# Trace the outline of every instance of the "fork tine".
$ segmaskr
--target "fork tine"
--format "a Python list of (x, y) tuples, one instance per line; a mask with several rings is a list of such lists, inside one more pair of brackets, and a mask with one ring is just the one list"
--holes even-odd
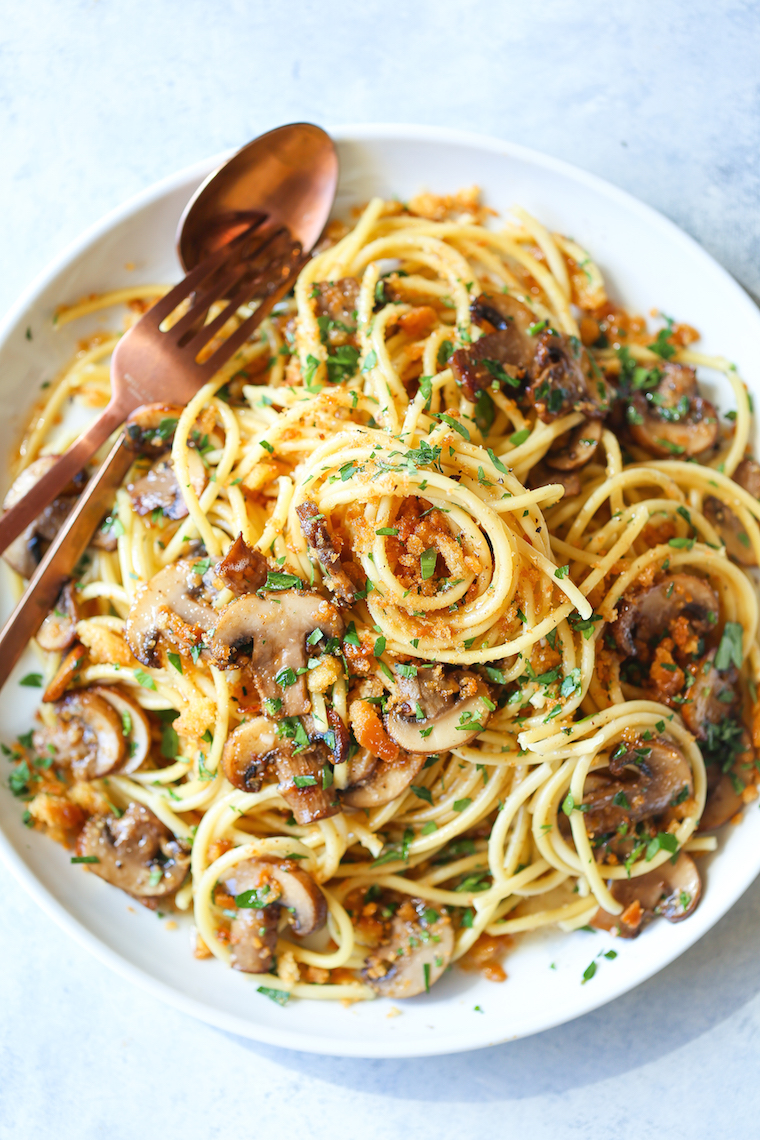
[(264, 222), (266, 215), (261, 215), (250, 227), (230, 242), (202, 261), (181, 281), (152, 307), (141, 319), (150, 318), (151, 323), (159, 325), (185, 300), (195, 292), (228, 260), (233, 261), (235, 254), (239, 255), (247, 240)]
[(240, 261), (228, 267), (226, 272), (212, 283), (205, 292), (191, 302), (191, 306), (186, 314), (172, 326), (170, 331), (174, 339), (181, 345), (186, 333), (202, 325), (205, 316), (212, 304), (218, 299), (227, 295), (231, 288), (236, 292), (242, 279), (249, 275), (250, 269), (246, 261)]
[(212, 354), (206, 361), (196, 366), (204, 382), (211, 378), (235, 353), (269, 314), (276, 303), (285, 295), (295, 282), (301, 270), (309, 259), (309, 254), (300, 252), (296, 259), (291, 261), (287, 272), (283, 269), (282, 279), (264, 298), (254, 313), (243, 322)]
[[(260, 291), (265, 295), (279, 283), (272, 275), (275, 267), (271, 265), (259, 265), (247, 263), (247, 272), (241, 275), (234, 290), (229, 296), (225, 309), (210, 322), (201, 326), (192, 337), (183, 342), (181, 334), (178, 339), (181, 347), (191, 348), (194, 357), (211, 340), (243, 303)], [(286, 263), (281, 267), (283, 276), (288, 274), (288, 263), (301, 252), (300, 243), (293, 242)], [(277, 240), (286, 234), (286, 230), (282, 229), (273, 234), (269, 242), (256, 251), (256, 258)], [(175, 328), (184, 322), (185, 327), (189, 327), (188, 314)], [(217, 289), (216, 297), (225, 296), (226, 290)], [(259, 282), (263, 288), (258, 289)]]

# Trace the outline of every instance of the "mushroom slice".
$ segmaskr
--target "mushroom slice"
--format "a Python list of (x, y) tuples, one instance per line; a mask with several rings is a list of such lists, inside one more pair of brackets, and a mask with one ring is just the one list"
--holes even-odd
[(592, 459), (602, 438), (603, 426), (599, 419), (583, 421), (571, 434), (568, 442), (562, 447), (555, 451), (550, 451), (545, 455), (544, 461), (550, 468), (564, 472), (573, 471), (583, 466)]
[(655, 636), (662, 634), (681, 613), (687, 617), (695, 633), (704, 634), (714, 628), (719, 612), (718, 597), (708, 581), (687, 573), (667, 574), (655, 585), (623, 597), (618, 604), (618, 619), (609, 627), (620, 651), (626, 656), (637, 656)]
[(254, 793), (260, 790), (266, 768), (273, 759), (279, 743), (273, 722), (263, 717), (253, 717), (238, 726), (230, 735), (225, 744), (222, 757), (222, 768), (227, 779), (235, 787), (250, 793)]
[(306, 500), (296, 508), (302, 531), (310, 548), (314, 551), (325, 572), (328, 587), (336, 594), (341, 602), (350, 605), (355, 601), (356, 588), (346, 573), (325, 522), (316, 504), (310, 500)]
[(572, 411), (581, 411), (589, 418), (603, 418), (609, 410), (612, 402), (612, 391), (601, 377), (594, 379), (585, 350), (578, 339), (559, 335), (551, 329), (545, 329), (536, 336), (535, 360), (532, 369), (532, 382), (526, 393), (526, 400), (534, 405), (540, 419), (547, 424)]
[(78, 643), (73, 647), (60, 666), (44, 693), (42, 699), (46, 703), (52, 703), (61, 699), (68, 688), (78, 680), (79, 673), (84, 663), (87, 653), (86, 647)]
[(704, 810), (698, 828), (700, 832), (715, 830), (725, 824), (740, 812), (744, 806), (744, 801), (740, 793), (736, 791), (730, 773), (721, 772), (711, 779), (712, 774), (716, 769), (708, 767), (708, 791)]
[(326, 757), (319, 755), (321, 750), (312, 747), (295, 753), (291, 741), (283, 739), (280, 743), (280, 750), (274, 754), (274, 763), (278, 781), (278, 790), (290, 808), (298, 824), (304, 825), (328, 818), (341, 810), (335, 791), (325, 779)]
[[(128, 484), (127, 489), (136, 513), (143, 516), (158, 510), (170, 519), (177, 520), (188, 516), (188, 508), (174, 468), (173, 461), (168, 452), (154, 461), (150, 469), (133, 483)], [(190, 483), (196, 495), (200, 496), (206, 485), (207, 477), (203, 462), (197, 450), (189, 449), (188, 456)]]
[(149, 906), (177, 891), (186, 877), (190, 861), (189, 851), (150, 810), (138, 803), (129, 804), (122, 816), (92, 817), (81, 832), (76, 845), (77, 855), (97, 859), (87, 869)]
[(349, 776), (350, 783), (346, 790), (341, 792), (342, 802), (352, 807), (364, 809), (383, 805), (395, 799), (406, 791), (425, 764), (427, 757), (424, 753), (406, 753), (400, 750), (396, 758), (392, 760), (371, 758), (376, 762), (371, 766), (365, 764), (366, 775), (357, 779), (356, 774), (351, 770)]
[(141, 406), (131, 413), (126, 422), (125, 429), (125, 437), (127, 445), (131, 450), (156, 458), (165, 452), (171, 447), (178, 421), (184, 410), (182, 406), (165, 403), (154, 403)]
[(544, 461), (540, 461), (530, 471), (528, 477), (528, 486), (533, 489), (554, 484), (561, 484), (564, 490), (564, 497), (568, 498), (580, 493), (582, 488), (580, 477), (573, 471), (554, 470), (547, 467)]
[(218, 614), (210, 605), (196, 599), (201, 582), (191, 560), (184, 559), (161, 570), (137, 591), (125, 625), (125, 637), (134, 656), (144, 665), (154, 667), (160, 664), (158, 649), (159, 638), (163, 635), (186, 652), (192, 647), (202, 643), (204, 636), (217, 622)]
[(488, 688), (479, 676), (471, 672), (458, 670), (445, 675), (440, 667), (430, 671), (418, 670), (417, 677), (403, 678), (396, 683), (399, 698), (391, 711), (386, 714), (385, 726), (389, 735), (405, 752), (432, 754), (468, 744), (483, 730), (492, 710)]
[(272, 861), (264, 858), (246, 860), (233, 866), (221, 882), (224, 890), (236, 900), (237, 914), (232, 921), (230, 942), (233, 968), (250, 973), (266, 973), (271, 969), (277, 938), (277, 927), (283, 908), (294, 934), (304, 936), (324, 928), (328, 910), (324, 895), (311, 876), (292, 861)]
[(681, 798), (685, 799), (693, 795), (693, 778), (689, 764), (680, 749), (673, 743), (663, 738), (656, 738), (631, 748), (621, 745), (611, 756), (608, 769), (595, 771), (587, 777), (583, 802), (586, 827), (591, 834), (601, 834), (614, 831), (619, 824), (659, 815)]
[(699, 903), (702, 889), (700, 876), (694, 860), (685, 852), (681, 850), (675, 862), (668, 860), (654, 870), (629, 880), (615, 880), (610, 883), (611, 894), (624, 908), (620, 916), (614, 916), (600, 909), (594, 920), (594, 925), (603, 929), (616, 930), (621, 936), (630, 938), (637, 936), (646, 924), (658, 915), (666, 918), (671, 922), (679, 922), (691, 915)]
[(52, 750), (56, 765), (70, 767), (76, 780), (91, 780), (103, 777), (121, 768), (127, 758), (127, 744), (121, 717), (112, 704), (93, 689), (82, 689), (68, 694), (54, 706), (58, 722), (53, 729), (44, 728), (36, 731), (33, 737), (34, 747), (41, 755)]
[(76, 625), (80, 615), (73, 583), (68, 582), (62, 588), (53, 610), (46, 616), (36, 636), (37, 641), (42, 649), (50, 651), (62, 651), (71, 647), (76, 639)]
[[(735, 513), (721, 500), (714, 496), (709, 496), (704, 500), (703, 512), (718, 532), (726, 546), (728, 554), (741, 565), (757, 565), (757, 561), (748, 536)], [(733, 474), (733, 480), (756, 499), (760, 499), (760, 465), (754, 458), (747, 458), (740, 463)]]
[(117, 770), (126, 775), (139, 769), (149, 755), (151, 744), (151, 729), (149, 720), (141, 707), (124, 692), (115, 687), (97, 686), (89, 690), (107, 701), (116, 711), (120, 719), (122, 732), (127, 741), (127, 757), (124, 765)]
[(718, 415), (715, 406), (700, 395), (694, 369), (680, 364), (664, 362), (655, 369), (662, 376), (654, 389), (634, 391), (631, 397), (627, 418), (631, 437), (645, 450), (658, 457), (698, 455), (712, 447), (718, 438)]
[(365, 980), (379, 995), (395, 999), (413, 997), (428, 990), (444, 973), (450, 961), (454, 946), (454, 933), (451, 921), (445, 908), (433, 907), (421, 899), (412, 898), (402, 901), (392, 921), (389, 941), (372, 952), (366, 959), (362, 973)]
[(215, 573), (222, 583), (238, 597), (255, 592), (264, 586), (267, 578), (268, 570), (267, 562), (263, 555), (249, 546), (241, 532), (232, 544), (224, 558), (215, 566)]
[(249, 594), (232, 601), (219, 612), (211, 648), (212, 655), (221, 669), (248, 664), (251, 676), (261, 699), (281, 699), (283, 717), (299, 716), (311, 711), (304, 674), (297, 672), (306, 666), (310, 647), (306, 640), (319, 629), (325, 639), (342, 637), (344, 623), (336, 607), (313, 592), (286, 590), (276, 596)]
[[(86, 480), (84, 475), (80, 475), (8, 546), (2, 556), (9, 565), (23, 577), (28, 579), (32, 577), (48, 545), (56, 536), (73, 505)], [(16, 504), (57, 462), (58, 455), (47, 455), (38, 458), (20, 473), (7, 493), (3, 502), (3, 510), (7, 510)]]
[(716, 650), (712, 649), (694, 665), (689, 667), (688, 672), (694, 682), (688, 691), (689, 699), (679, 706), (680, 713), (689, 730), (700, 740), (706, 740), (708, 733), (708, 726), (720, 723), (735, 715), (740, 699), (738, 688), (738, 672), (733, 664), (724, 672), (719, 672), (714, 665)]

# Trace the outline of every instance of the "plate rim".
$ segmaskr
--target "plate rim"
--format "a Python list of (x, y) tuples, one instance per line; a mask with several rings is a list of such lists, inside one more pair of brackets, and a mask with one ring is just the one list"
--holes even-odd
[[(347, 1038), (325, 1038), (286, 1028), (279, 1029), (227, 1013), (183, 993), (134, 964), (104, 942), (68, 910), (40, 880), (0, 828), (0, 858), (22, 888), (59, 927), (107, 967), (161, 1001), (220, 1030), (260, 1042), (305, 1053), (361, 1058), (407, 1058), (467, 1052), (531, 1036), (570, 1022), (626, 994), (662, 970), (701, 939), (728, 912), (760, 873), (760, 861), (739, 875), (721, 912), (694, 927), (694, 933), (663, 953), (654, 964), (634, 972), (633, 978), (612, 996), (603, 994), (572, 1017), (547, 1015), (526, 1033), (489, 1037), (477, 1033), (449, 1032), (428, 1042), (420, 1037), (373, 1043), (371, 1036), (360, 1042)], [(760, 332), (760, 309), (744, 286), (694, 238), (659, 210), (605, 179), (566, 161), (511, 141), (479, 133), (445, 127), (381, 122), (372, 124), (348, 123), (326, 128), (337, 141), (347, 143), (380, 140), (434, 142), (501, 154), (566, 177), (638, 214), (649, 226), (665, 233), (690, 255), (720, 277)], [(34, 276), (0, 320), (0, 348), (9, 340), (29, 309), (54, 278), (109, 231), (147, 205), (172, 192), (194, 177), (199, 181), (238, 149), (232, 146), (159, 179), (111, 209), (77, 235)]]

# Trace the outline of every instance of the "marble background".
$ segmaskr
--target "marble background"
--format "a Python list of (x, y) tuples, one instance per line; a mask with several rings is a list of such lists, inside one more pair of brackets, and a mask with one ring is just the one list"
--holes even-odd
[[(0, 26), (0, 311), (61, 247), (113, 205), (175, 169), (289, 120), (419, 122), (473, 129), (529, 145), (592, 170), (652, 203), (701, 241), (756, 296), (760, 295), (760, 4), (735, 0), (623, 0), (612, 6), (580, 0), (482, 0), (477, 6), (450, 0), (414, 0), (407, 4), (231, 0), (5, 0)], [(302, 1137), (376, 1140), (401, 1134), (456, 1140), (492, 1133), (512, 1137), (725, 1137), (756, 1135), (760, 1098), (755, 1077), (760, 1059), (760, 884), (756, 884), (708, 937), (662, 974), (605, 1009), (532, 1039), (474, 1054), (416, 1061), (355, 1061), (313, 1057), (260, 1046), (216, 1031), (160, 1005), (114, 976), (56, 929), (0, 867), (0, 1137), (131, 1140), (137, 1136), (207, 1140), (229, 1134), (265, 1140), (293, 1132)]]

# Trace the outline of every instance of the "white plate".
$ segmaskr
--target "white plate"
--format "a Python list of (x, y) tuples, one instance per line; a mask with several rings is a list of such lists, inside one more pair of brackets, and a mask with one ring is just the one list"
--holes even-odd
[[(622, 994), (671, 962), (722, 917), (760, 871), (760, 812), (749, 808), (742, 826), (727, 829), (716, 857), (710, 861), (705, 895), (693, 918), (677, 926), (658, 920), (635, 942), (614, 941), (606, 935), (546, 933), (523, 938), (507, 961), (509, 981), (498, 986), (454, 969), (430, 994), (403, 1004), (402, 1016), (389, 1016), (390, 1003), (379, 1001), (346, 1007), (334, 1003), (294, 1001), (283, 1009), (256, 992), (256, 980), (191, 957), (187, 927), (170, 933), (158, 918), (100, 880), (70, 865), (67, 851), (21, 824), (22, 805), (0, 788), (0, 856), (50, 916), (104, 962), (164, 1000), (223, 1029), (277, 1045), (327, 1054), (382, 1057), (436, 1054), (468, 1050), (531, 1034), (581, 1015)], [(407, 126), (363, 126), (337, 129), (342, 171), (337, 212), (374, 194), (407, 197), (423, 188), (445, 193), (475, 183), (483, 187), (489, 204), (502, 211), (518, 201), (551, 227), (569, 234), (588, 247), (599, 262), (614, 296), (642, 312), (658, 308), (701, 329), (705, 351), (729, 355), (754, 391), (760, 395), (760, 313), (738, 284), (687, 236), (659, 214), (606, 183), (565, 164), (505, 142), (456, 132)], [(0, 327), (0, 454), (8, 454), (39, 388), (72, 354), (78, 336), (103, 324), (102, 315), (55, 332), (49, 320), (57, 304), (135, 282), (172, 281), (180, 275), (173, 251), (174, 226), (186, 201), (201, 179), (221, 160), (218, 156), (161, 182), (108, 215), (65, 252), (31, 285)], [(28, 729), (37, 693), (16, 684), (31, 665), (26, 660), (0, 695), (1, 736), (8, 741)], [(581, 986), (582, 974), (593, 958), (599, 962), (595, 978)], [(619, 955), (614, 961), (596, 957), (613, 944)]]

